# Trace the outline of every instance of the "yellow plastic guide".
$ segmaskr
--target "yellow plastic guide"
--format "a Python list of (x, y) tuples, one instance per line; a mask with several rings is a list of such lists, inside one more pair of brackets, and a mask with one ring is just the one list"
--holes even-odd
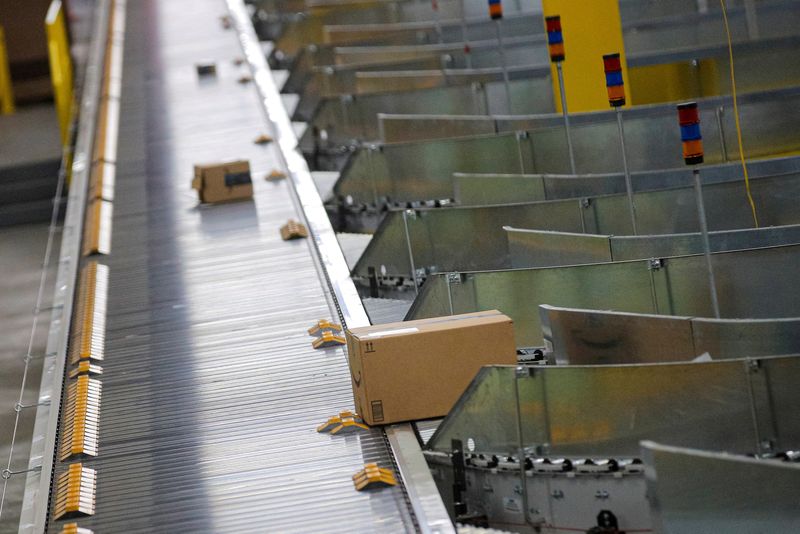
[(321, 319), (310, 328), (308, 330), (308, 334), (314, 336), (320, 335), (325, 331), (330, 331), (338, 333), (342, 331), (342, 326), (338, 324), (332, 322), (326, 319)]
[(366, 425), (353, 419), (345, 419), (338, 425), (330, 430), (330, 434), (335, 435), (347, 435), (356, 432), (364, 430), (368, 430), (369, 427)]
[(64, 461), (72, 457), (87, 456), (98, 456), (99, 421), (100, 399), (102, 386), (98, 380), (91, 379), (88, 375), (81, 375), (68, 386), (67, 395), (63, 418), (63, 431), (60, 443), (60, 460)]
[(87, 264), (82, 271), (78, 295), (76, 300), (75, 323), (78, 329), (72, 336), (70, 344), (70, 363), (74, 365), (83, 360), (92, 360), (96, 361), (104, 359), (105, 317), (108, 277), (108, 266), (92, 261)]
[(73, 522), (74, 523), (67, 523), (62, 526), (61, 534), (93, 534), (92, 530), (87, 528), (79, 527), (78, 524)]
[(268, 144), (272, 142), (273, 142), (273, 138), (270, 136), (265, 134), (261, 134), (253, 140), (254, 144), (261, 145)]
[(100, 160), (96, 160), (93, 165), (92, 172), (90, 176), (89, 191), (88, 198), (95, 200), (105, 200), (110, 202), (114, 200), (115, 172), (115, 163), (107, 162)]
[(69, 376), (72, 379), (76, 378), (82, 375), (97, 376), (103, 374), (103, 368), (100, 366), (93, 363), (89, 360), (81, 360), (77, 365), (77, 366), (70, 371)]
[(83, 252), (85, 256), (96, 254), (106, 255), (110, 253), (111, 235), (111, 227), (113, 216), (113, 203), (103, 200), (95, 200), (87, 207), (87, 219), (84, 231)]
[(312, 343), (313, 348), (317, 349), (335, 346), (345, 345), (346, 341), (344, 337), (336, 335), (329, 331), (324, 331), (319, 338), (315, 339)]
[[(628, 78), (628, 73), (618, 0), (543, 0), (544, 16), (560, 16), (564, 41), (565, 55), (563, 69), (567, 106), (570, 113), (603, 110), (609, 107), (602, 58), (604, 54), (619, 52), (625, 88), (627, 102), (631, 102)], [(554, 95), (559, 95), (560, 91), (555, 64), (551, 64)], [(557, 112), (561, 112), (560, 100), (555, 97)]]
[(56, 498), (54, 510), (55, 519), (80, 515), (94, 515), (95, 509), (96, 470), (84, 467), (82, 463), (70, 464), (67, 470), (58, 477), (55, 494)]
[(12, 114), (15, 110), (15, 104), (11, 79), (4, 29), (0, 25), (0, 114)]
[(368, 489), (378, 488), (390, 486), (395, 486), (397, 482), (392, 471), (388, 469), (381, 468), (375, 463), (365, 464), (364, 469), (360, 470), (352, 477), (354, 484), (356, 490), (360, 491)]
[(355, 431), (369, 429), (363, 422), (362, 418), (353, 412), (349, 411), (342, 411), (339, 415), (330, 417), (325, 423), (317, 427), (317, 432), (322, 433), (328, 432), (334, 435), (342, 435), (351, 433)]
[(284, 241), (306, 238), (308, 237), (308, 231), (305, 225), (297, 221), (290, 219), (287, 223), (280, 228), (280, 235)]
[(277, 169), (273, 169), (272, 171), (265, 176), (265, 180), (274, 182), (282, 180), (287, 177), (285, 173)]
[(52, 0), (45, 19), (45, 26), (47, 38), (51, 75), (57, 112), (61, 134), (62, 144), (67, 144), (68, 140), (73, 96), (73, 72), (66, 23), (66, 14), (61, 0)]

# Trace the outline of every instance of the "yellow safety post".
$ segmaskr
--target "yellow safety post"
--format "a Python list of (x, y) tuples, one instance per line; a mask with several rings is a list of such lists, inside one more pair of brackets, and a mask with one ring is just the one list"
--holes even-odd
[(4, 29), (0, 25), (0, 113), (5, 114), (9, 114), (14, 113), (15, 107), (13, 91), (11, 80), (7, 49), (5, 39)]
[(48, 44), (49, 60), (56, 107), (63, 145), (68, 142), (69, 129), (73, 96), (73, 74), (66, 23), (66, 15), (61, 0), (53, 0), (46, 15), (45, 24)]
[[(544, 17), (560, 16), (563, 39), (564, 58), (562, 65), (567, 106), (570, 113), (608, 109), (608, 103), (602, 59), (602, 55), (619, 52), (623, 76), (626, 80), (628, 76), (618, 0), (543, 0)], [(554, 95), (560, 95), (556, 63), (551, 64)], [(626, 100), (630, 103), (629, 84), (625, 84)], [(557, 112), (561, 112), (560, 98), (555, 98)]]

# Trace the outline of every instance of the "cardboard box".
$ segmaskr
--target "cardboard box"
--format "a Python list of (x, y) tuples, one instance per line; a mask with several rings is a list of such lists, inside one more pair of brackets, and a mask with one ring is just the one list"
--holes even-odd
[(513, 365), (517, 362), (512, 320), (497, 310), (483, 312), (355, 328), (346, 332), (350, 369), (356, 409), (366, 423), (372, 425), (441, 417), (447, 414), (483, 365)]
[(200, 201), (204, 203), (211, 203), (252, 198), (253, 190), (249, 162), (241, 160), (207, 165), (195, 165), (194, 170), (195, 175), (191, 186), (198, 191)]

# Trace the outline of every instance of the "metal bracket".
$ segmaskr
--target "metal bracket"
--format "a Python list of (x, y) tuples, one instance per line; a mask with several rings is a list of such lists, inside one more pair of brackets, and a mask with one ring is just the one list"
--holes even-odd
[(34, 404), (24, 405), (18, 402), (15, 405), (14, 410), (15, 412), (19, 412), (23, 409), (32, 408), (40, 406), (48, 406), (50, 405), (50, 401), (44, 401), (42, 402), (36, 403)]
[(447, 277), (448, 283), (453, 284), (461, 284), (462, 282), (462, 276), (460, 273), (456, 272), (452, 272), (447, 274)]
[(451, 442), (451, 457), (453, 468), (453, 492), (454, 514), (456, 518), (467, 513), (467, 508), (466, 503), (462, 501), (462, 493), (467, 490), (466, 477), (466, 472), (462, 441), (454, 438)]
[(14, 471), (9, 470), (11, 469), (6, 468), (0, 471), (0, 478), (6, 480), (10, 478), (15, 475), (27, 473), (36, 471), (40, 471), (42, 467), (41, 465), (33, 467), (24, 470)]

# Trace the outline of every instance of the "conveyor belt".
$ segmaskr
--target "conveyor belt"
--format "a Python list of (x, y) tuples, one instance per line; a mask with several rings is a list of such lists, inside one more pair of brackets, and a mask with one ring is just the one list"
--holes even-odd
[[(79, 520), (79, 525), (101, 532), (336, 532), (395, 532), (415, 530), (415, 519), (403, 485), (373, 493), (357, 493), (350, 477), (368, 461), (390, 466), (394, 460), (385, 433), (378, 428), (345, 439), (315, 432), (315, 427), (329, 416), (353, 405), (346, 354), (340, 349), (313, 350), (306, 329), (317, 320), (336, 316), (307, 241), (282, 242), (277, 229), (290, 217), (299, 217), (288, 182), (272, 183), (256, 179), (280, 164), (276, 148), (252, 144), (265, 127), (254, 89), (236, 82), (243, 73), (231, 63), (241, 52), (235, 33), (224, 31), (218, 18), (228, 12), (220, 0), (141, 1), (128, 3), (114, 216), (112, 254), (99, 260), (109, 266), (108, 310), (99, 437), (100, 455), (83, 463), (98, 472), (95, 514)], [(200, 207), (189, 185), (193, 164), (241, 158), (250, 160), (254, 177), (255, 201)], [(206, 60), (217, 61), (217, 80), (199, 82), (193, 64)], [(50, 531), (59, 531), (63, 522), (50, 517)], [(67, 466), (56, 462), (54, 480)]]

